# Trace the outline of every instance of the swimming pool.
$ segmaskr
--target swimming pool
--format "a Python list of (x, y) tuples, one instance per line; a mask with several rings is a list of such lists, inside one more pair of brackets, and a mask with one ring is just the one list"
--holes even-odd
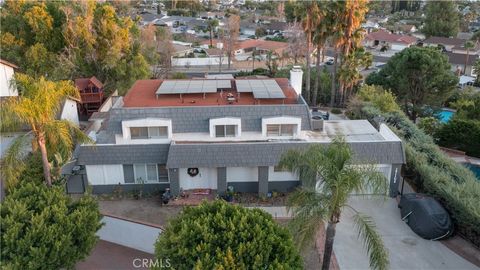
[(468, 163), (464, 163), (463, 165), (473, 172), (477, 179), (478, 180), (480, 181), (480, 165), (477, 165)]
[(442, 123), (446, 123), (451, 119), (455, 112), (448, 109), (443, 109), (437, 114), (439, 118), (439, 119)]

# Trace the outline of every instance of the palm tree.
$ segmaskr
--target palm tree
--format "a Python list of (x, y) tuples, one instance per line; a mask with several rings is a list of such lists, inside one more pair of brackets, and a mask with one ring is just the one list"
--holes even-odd
[(325, 18), (328, 13), (325, 8), (324, 4), (319, 3), (319, 13), (318, 11), (319, 21), (316, 30), (314, 34), (314, 41), (317, 47), (316, 50), (316, 71), (317, 75), (315, 79), (315, 84), (313, 89), (312, 98), (311, 102), (313, 106), (317, 106), (317, 101), (318, 93), (320, 85), (321, 69), (320, 62), (321, 64), (321, 52), (323, 55), (323, 52), (327, 39), (330, 34), (330, 30), (329, 20)]
[(213, 32), (215, 29), (219, 24), (218, 20), (214, 19), (209, 19), (207, 23), (207, 28), (209, 31), (210, 47), (213, 47)]
[(313, 32), (316, 28), (320, 19), (318, 5), (316, 1), (306, 1), (305, 4), (306, 12), (302, 20), (302, 25), (303, 29), (306, 34), (306, 44), (307, 48), (306, 53), (306, 78), (305, 99), (310, 102), (310, 87), (311, 85), (310, 80), (311, 72), (310, 74), (311, 68), (311, 48)]
[(468, 63), (468, 61), (470, 50), (471, 49), (475, 47), (475, 44), (471, 41), (467, 41), (464, 43), (464, 47), (466, 50), (466, 54), (465, 63), (463, 71), (463, 74), (465, 74)]
[(352, 150), (342, 138), (337, 138), (327, 147), (318, 144), (310, 147), (305, 150), (291, 150), (283, 155), (279, 165), (299, 175), (303, 185), (295, 191), (287, 200), (288, 209), (293, 212), (293, 218), (289, 225), (292, 230), (296, 240), (300, 247), (305, 247), (308, 242), (313, 240), (320, 228), (324, 227), (324, 222), (328, 222), (322, 266), (323, 270), (329, 269), (336, 229), (336, 225), (340, 220), (341, 213), (344, 208), (352, 209), (355, 213), (354, 218), (356, 228), (364, 242), (370, 259), (370, 267), (374, 269), (387, 269), (389, 264), (388, 253), (384, 246), (380, 236), (376, 231), (374, 221), (369, 217), (360, 213), (348, 204), (348, 198), (353, 192), (364, 193), (367, 189), (376, 194), (380, 193), (385, 194), (387, 189), (387, 183), (384, 176), (370, 165), (352, 166)]
[[(22, 146), (29, 135), (33, 135), (32, 144), (33, 151), (40, 151), (43, 168), (44, 178), (48, 186), (52, 185), (51, 167), (48, 159), (54, 160), (54, 155), (58, 161), (58, 153), (64, 160), (70, 156), (76, 141), (85, 142), (90, 140), (80, 129), (69, 122), (64, 120), (57, 120), (56, 117), (62, 103), (67, 97), (79, 98), (79, 94), (77, 90), (71, 82), (65, 81), (54, 82), (46, 80), (42, 77), (36, 80), (26, 75), (20, 73), (15, 75), (15, 83), (22, 95), (18, 97), (12, 97), (5, 101), (0, 108), (0, 115), (2, 116), (1, 131), (16, 129), (21, 125), (27, 126), (32, 130), (28, 134), (20, 137), (14, 142), (7, 152), (2, 162), (2, 172), (8, 187), (12, 187), (16, 182), (21, 170), (17, 169), (24, 166), (21, 153), (23, 148)], [(49, 156), (47, 152), (51, 152)]]

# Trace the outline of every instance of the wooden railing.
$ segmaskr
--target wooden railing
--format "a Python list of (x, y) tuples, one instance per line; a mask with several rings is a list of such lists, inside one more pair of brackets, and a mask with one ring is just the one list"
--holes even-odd
[(102, 102), (103, 98), (103, 92), (100, 92), (96, 93), (81, 93), (81, 99), (82, 103), (93, 103)]

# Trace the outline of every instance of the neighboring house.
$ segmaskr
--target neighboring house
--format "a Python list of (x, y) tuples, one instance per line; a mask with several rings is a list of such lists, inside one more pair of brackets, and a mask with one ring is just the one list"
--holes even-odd
[[(479, 55), (480, 53), (480, 43), (472, 41), (474, 45), (474, 47), (469, 49), (468, 52), (468, 54), (473, 55)], [(451, 52), (459, 54), (467, 54), (467, 50), (463, 44), (460, 45), (454, 46), (451, 51)]]
[[(451, 65), (451, 70), (457, 74), (458, 75), (463, 74), (464, 67), (467, 60), (467, 55), (465, 54), (460, 54), (449, 52), (444, 53), (448, 56), (449, 62)], [(474, 73), (474, 69), (473, 67), (476, 61), (480, 59), (478, 55), (469, 55), (467, 64), (464, 75), (471, 76), (476, 76)]]
[(370, 20), (369, 18), (366, 22), (362, 23), (361, 27), (366, 30), (367, 33), (371, 33), (371, 32), (375, 31), (380, 28), (380, 27), (379, 23), (374, 20)]
[(457, 35), (457, 37), (458, 39), (469, 40), (473, 37), (473, 33), (469, 32), (459, 32)]
[(172, 57), (188, 57), (189, 55), (190, 54), (194, 52), (194, 48), (191, 48), (193, 47), (177, 44), (172, 44), (174, 49), (174, 51), (172, 55)]
[(384, 47), (388, 47), (395, 51), (400, 51), (413, 45), (416, 44), (416, 38), (411, 36), (405, 35), (393, 34), (387, 31), (383, 30), (378, 31), (369, 33), (365, 38), (363, 42), (366, 47), (381, 49)]
[(247, 36), (255, 36), (256, 32), (255, 34), (257, 28), (257, 24), (253, 23), (245, 22), (246, 21), (241, 21), (240, 24), (240, 34)]
[(284, 51), (288, 48), (288, 43), (284, 42), (278, 42), (274, 41), (262, 40), (251, 39), (237, 42), (235, 46), (235, 55), (247, 54), (251, 54), (255, 50), (257, 55), (262, 55), (266, 54), (271, 51), (279, 55), (282, 55)]
[(80, 114), (89, 116), (98, 110), (102, 104), (104, 99), (104, 87), (103, 83), (98, 80), (94, 75), (93, 77), (89, 78), (81, 78), (75, 79), (75, 85), (79, 91), (81, 98), (79, 102), (79, 110)]
[(225, 54), (224, 50), (217, 48), (211, 48), (207, 49), (204, 49), (205, 53), (206, 53), (207, 57), (220, 57), (225, 55)]
[(283, 34), (288, 27), (288, 23), (284, 22), (274, 21), (272, 22), (269, 23), (271, 24), (267, 24), (262, 27), (266, 29), (268, 35), (277, 34), (275, 33)]
[(404, 33), (409, 34), (411, 34), (417, 32), (418, 29), (417, 29), (415, 25), (407, 24), (402, 24), (398, 26), (399, 30)]
[(143, 13), (137, 14), (132, 16), (132, 19), (136, 20), (138, 16), (139, 18), (139, 19), (138, 23), (142, 26), (150, 25), (151, 24), (155, 24), (155, 22), (165, 16), (161, 14), (156, 14), (145, 12), (141, 12)]
[(423, 45), (423, 46), (427, 46), (442, 47), (448, 52), (452, 52), (453, 47), (459, 47), (464, 45), (465, 41), (464, 39), (454, 38), (440, 37), (432, 36), (422, 41)]
[(401, 167), (405, 162), (404, 148), (401, 140), (383, 123), (377, 131), (367, 120), (327, 121), (312, 119), (308, 104), (301, 97), (303, 71), (296, 68), (291, 71), (290, 80), (285, 78), (254, 80), (140, 80), (135, 83), (123, 99), (118, 101), (121, 106), (113, 106), (101, 127), (95, 132), (95, 145), (81, 144), (76, 153), (75, 173), (82, 173), (81, 179), (87, 179), (94, 193), (108, 193), (118, 190), (129, 191), (142, 189), (146, 191), (162, 191), (169, 187), (175, 196), (182, 190), (211, 189), (222, 195), (231, 185), (235, 192), (253, 192), (263, 194), (274, 191), (284, 192), (291, 190), (300, 184), (298, 175), (282, 169), (277, 166), (283, 153), (290, 149), (303, 149), (314, 144), (328, 145), (337, 136), (343, 136), (353, 150), (356, 164), (374, 163), (376, 168), (386, 176), (391, 196), (397, 195)]
[(18, 66), (2, 59), (0, 59), (0, 74), (1, 72), (0, 79), (0, 98), (4, 97), (17, 96), (18, 96), (18, 91), (15, 85), (12, 85), (12, 80), (14, 76), (15, 69), (18, 69)]

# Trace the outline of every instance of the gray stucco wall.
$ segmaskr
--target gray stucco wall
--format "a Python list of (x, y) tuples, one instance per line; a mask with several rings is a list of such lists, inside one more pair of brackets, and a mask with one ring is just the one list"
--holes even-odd
[(259, 167), (258, 168), (258, 191), (259, 195), (264, 195), (268, 192), (269, 182), (268, 184), (269, 172), (269, 167), (267, 166), (261, 166)]
[(169, 168), (169, 173), (170, 189), (172, 194), (174, 195), (178, 195), (180, 191), (179, 173), (179, 169), (177, 168), (171, 168), (170, 170)]
[(165, 191), (165, 189), (170, 187), (170, 184), (127, 184), (123, 185), (93, 185), (91, 186), (93, 190), (92, 189), (93, 194), (107, 194), (112, 193), (117, 190), (121, 190), (122, 193), (127, 192), (131, 192), (137, 190), (142, 190), (143, 193), (147, 194), (156, 193), (160, 193), (164, 191)]

